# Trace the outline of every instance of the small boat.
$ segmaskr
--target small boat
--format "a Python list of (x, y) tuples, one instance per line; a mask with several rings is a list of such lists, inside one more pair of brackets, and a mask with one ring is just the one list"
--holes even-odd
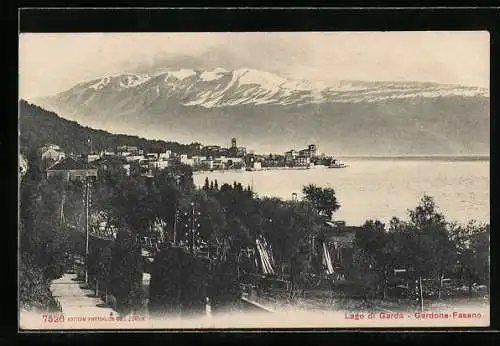
[(345, 168), (349, 166), (345, 164), (334, 158), (328, 167), (329, 168)]

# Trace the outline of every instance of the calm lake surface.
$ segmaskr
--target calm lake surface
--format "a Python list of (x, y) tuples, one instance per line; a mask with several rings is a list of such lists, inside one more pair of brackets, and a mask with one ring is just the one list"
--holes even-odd
[(202, 186), (206, 177), (212, 180), (217, 179), (219, 186), (224, 183), (241, 182), (244, 186), (251, 185), (259, 197), (271, 196), (290, 200), (295, 192), (300, 199), (302, 186), (312, 183), (322, 187), (333, 187), (341, 207), (335, 214), (335, 219), (343, 220), (352, 225), (359, 225), (368, 219), (376, 219), (387, 222), (394, 216), (404, 219), (408, 218), (408, 209), (413, 209), (424, 194), (433, 196), (440, 210), (445, 215), (446, 220), (464, 223), (474, 219), (480, 222), (489, 222), (490, 214), (490, 197), (489, 160), (480, 161), (396, 160), (375, 160), (343, 159), (350, 167), (342, 169), (319, 168), (304, 170), (274, 170), (246, 172), (195, 172), (194, 179), (196, 186)]

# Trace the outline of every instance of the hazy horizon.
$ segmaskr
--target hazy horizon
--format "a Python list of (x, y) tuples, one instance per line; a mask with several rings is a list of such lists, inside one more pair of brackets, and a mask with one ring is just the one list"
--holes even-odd
[[(271, 72), (290, 79), (333, 82), (344, 80), (408, 82), (412, 81), (489, 88), (489, 34), (485, 31), (441, 32), (292, 32), (212, 33), (93, 33), (21, 34), (19, 49), (19, 95), (30, 100), (64, 91), (81, 82), (95, 79), (111, 74), (119, 74), (128, 72), (153, 71), (163, 68), (187, 68), (210, 69), (221, 67), (231, 70), (242, 68), (252, 68)], [(259, 53), (256, 59), (255, 52)]]

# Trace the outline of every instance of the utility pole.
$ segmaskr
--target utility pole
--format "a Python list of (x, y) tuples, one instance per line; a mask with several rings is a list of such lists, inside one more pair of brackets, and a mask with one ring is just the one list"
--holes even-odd
[(178, 211), (176, 207), (174, 215), (174, 226), (173, 237), (173, 241), (174, 247), (176, 244), (176, 239), (177, 229), (177, 225)]
[(64, 210), (65, 196), (65, 192), (63, 189), (62, 194), (61, 206), (60, 215), (60, 223), (61, 227), (63, 226), (64, 222)]
[(88, 268), (89, 246), (89, 194), (89, 185), (90, 183), (88, 177), (85, 180), (85, 232), (86, 236), (85, 249), (85, 284), (88, 285)]
[(422, 279), (420, 275), (419, 279), (419, 283), (420, 299), (421, 311), (423, 314), (424, 309), (423, 294), (422, 283)]
[(439, 301), (441, 299), (443, 284), (444, 277), (444, 273), (441, 273), (440, 278), (440, 285), (438, 293), (438, 297)]
[(195, 215), (194, 206), (194, 202), (191, 202), (192, 212), (192, 220), (191, 239), (191, 251), (194, 256), (195, 250), (194, 252), (195, 244)]
[[(65, 195), (65, 191), (63, 186), (63, 188), (61, 198), (60, 220), (60, 229), (64, 231), (65, 220), (64, 217), (64, 211)], [(64, 263), (65, 269), (64, 267), (65, 273), (68, 269), (70, 258), (68, 251), (65, 251), (65, 256)]]

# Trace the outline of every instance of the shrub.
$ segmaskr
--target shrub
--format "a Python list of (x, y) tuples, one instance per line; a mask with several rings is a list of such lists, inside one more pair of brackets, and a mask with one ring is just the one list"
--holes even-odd
[(62, 310), (60, 304), (52, 295), (50, 290), (49, 281), (44, 277), (42, 269), (35, 265), (27, 256), (23, 256), (20, 261), (19, 274), (19, 303), (22, 308), (28, 311), (58, 312)]
[(181, 248), (167, 248), (158, 252), (153, 263), (149, 292), (149, 311), (151, 315), (164, 315), (177, 314), (181, 312), (181, 293), (183, 282), (184, 269), (186, 266), (187, 256)]
[(119, 236), (115, 245), (112, 250), (110, 287), (112, 295), (116, 298), (117, 308), (121, 313), (128, 313), (133, 308), (135, 303), (133, 298), (134, 292), (137, 288), (142, 286), (142, 276), (143, 272), (142, 259), (140, 250), (134, 240), (131, 233), (127, 231), (123, 231)]
[(241, 290), (238, 278), (236, 259), (232, 255), (227, 260), (217, 265), (212, 278), (209, 293), (211, 305), (211, 310), (214, 312), (219, 312), (232, 309), (237, 308), (240, 303), (241, 295)]
[(181, 305), (182, 314), (188, 316), (204, 314), (206, 305), (207, 289), (209, 277), (208, 263), (199, 258), (188, 255), (183, 277), (182, 278)]

